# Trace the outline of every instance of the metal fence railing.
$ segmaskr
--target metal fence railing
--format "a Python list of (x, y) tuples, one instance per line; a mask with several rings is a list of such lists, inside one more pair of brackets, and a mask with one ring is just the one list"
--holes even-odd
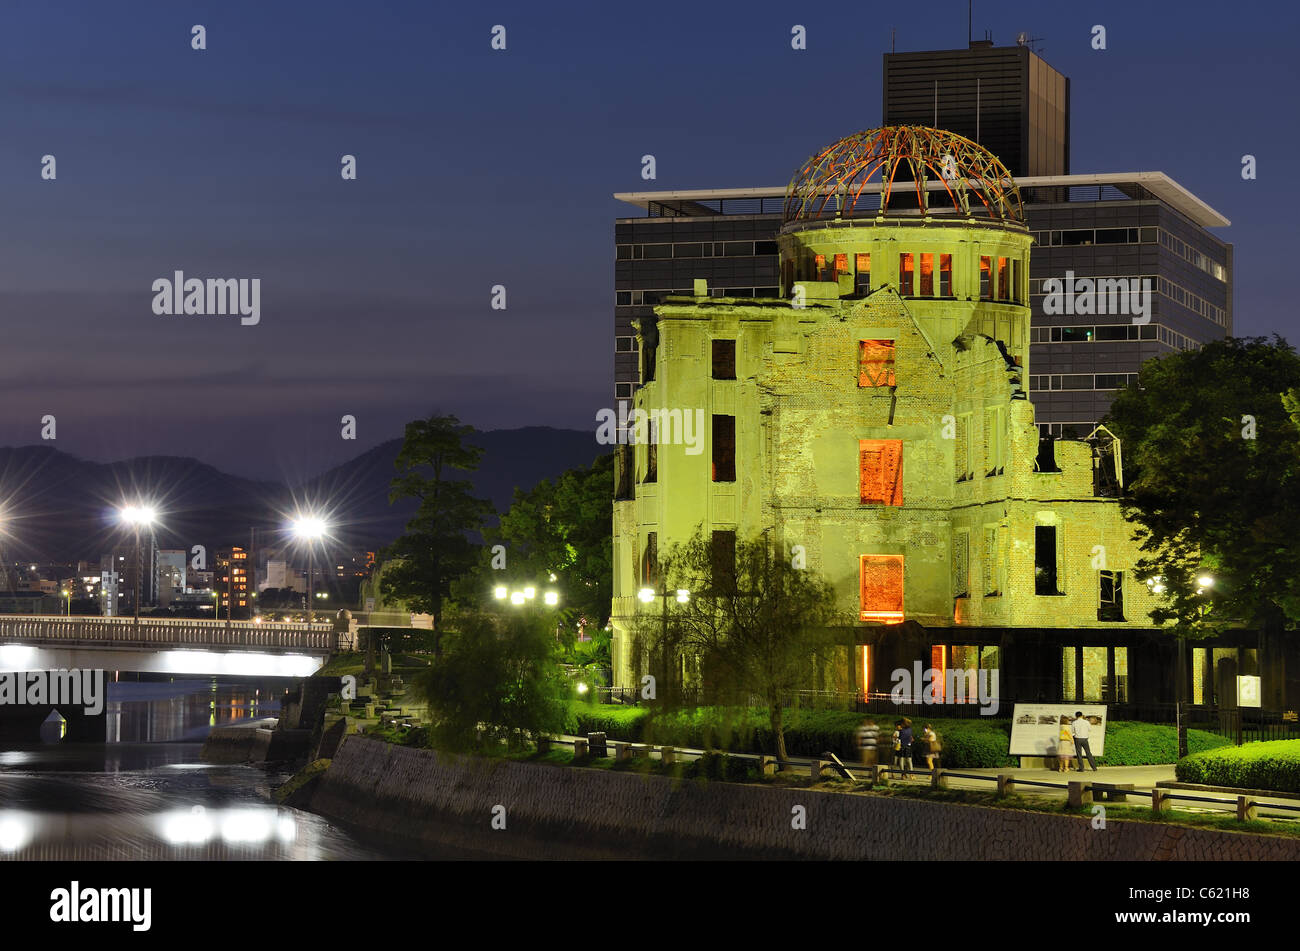
[(331, 622), (310, 624), (188, 619), (109, 618), (105, 617), (0, 616), (0, 641), (37, 644), (65, 644), (72, 643), (123, 646), (210, 648), (281, 649), (326, 653), (335, 647), (337, 638)]

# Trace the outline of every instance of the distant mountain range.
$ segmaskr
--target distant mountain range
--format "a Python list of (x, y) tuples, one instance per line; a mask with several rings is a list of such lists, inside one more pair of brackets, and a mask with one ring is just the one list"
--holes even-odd
[[(334, 545), (379, 548), (400, 535), (415, 506), (408, 501), (390, 505), (387, 497), (402, 439), (392, 439), (310, 480), (291, 486), (236, 477), (189, 457), (149, 456), (108, 463), (89, 462), (44, 445), (0, 449), (0, 557), (7, 561), (64, 562), (93, 560), (130, 537), (117, 516), (118, 506), (133, 499), (153, 499), (161, 521), (155, 531), (158, 547), (188, 548), (201, 543), (212, 553), (218, 547), (249, 544), (250, 530), (256, 528), (258, 548), (283, 543), (286, 523), (295, 511), (316, 510), (329, 512)], [(480, 470), (463, 476), (473, 482), (477, 495), (490, 501), (499, 513), (508, 509), (515, 488), (528, 489), (573, 467), (589, 465), (609, 448), (597, 444), (593, 432), (536, 427), (478, 432), (475, 441), (484, 449)]]

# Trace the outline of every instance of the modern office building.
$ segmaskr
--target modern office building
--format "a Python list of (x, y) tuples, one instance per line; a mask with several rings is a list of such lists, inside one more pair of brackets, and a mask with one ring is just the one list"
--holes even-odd
[[(1032, 211), (1006, 169), (987, 151), (943, 129), (892, 127), (852, 135), (819, 152), (796, 172), (783, 204), (771, 269), (750, 274), (773, 285), (717, 289), (697, 273), (685, 295), (660, 299), (638, 333), (634, 409), (653, 415), (634, 444), (619, 446), (614, 523), (613, 667), (616, 684), (635, 684), (642, 673), (689, 678), (690, 670), (658, 669), (638, 633), (637, 616), (672, 606), (639, 604), (638, 592), (659, 588), (660, 555), (702, 531), (718, 559), (762, 532), (787, 550), (802, 545), (809, 568), (833, 586), (843, 610), (857, 618), (832, 669), (809, 688), (887, 693), (895, 669), (999, 669), (1004, 699), (1124, 702), (1175, 700), (1175, 638), (1153, 627), (1147, 616), (1158, 599), (1153, 580), (1132, 577), (1138, 551), (1117, 499), (1122, 473), (1110, 439), (1041, 441), (1030, 379), (1045, 372), (1034, 342), (1035, 255), (1084, 246), (1034, 235)], [(1235, 703), (1236, 674), (1265, 673), (1264, 695), (1281, 705), (1283, 658), (1261, 658), (1248, 631), (1197, 648), (1184, 689), (1204, 703)], [(1152, 261), (1159, 267), (1159, 233), (1196, 204), (1162, 176), (1130, 184), (1138, 224), (1111, 222), (1141, 246), (1141, 228), (1153, 228)], [(1120, 315), (1094, 324), (1124, 330), (1113, 343), (1136, 351), (1171, 346), (1145, 329), (1164, 329), (1157, 306), (1148, 325)], [(702, 443), (694, 454), (674, 426), (698, 411)], [(1053, 214), (1072, 212), (1067, 185), (1031, 185), (1057, 191)], [(660, 225), (690, 227), (694, 217), (683, 214)], [(1089, 209), (1095, 250), (1099, 207)], [(697, 199), (667, 199), (682, 211)], [(908, 176), (883, 176), (906, 165)]]
[[(1033, 375), (1027, 382), (1043, 435), (1087, 435), (1105, 414), (1116, 389), (1131, 380), (1144, 360), (1227, 336), (1232, 330), (1232, 247), (1209, 231), (1230, 222), (1162, 171), (1069, 174), (1069, 83), (1026, 47), (976, 47), (970, 50), (887, 55), (884, 107), (890, 117), (923, 112), (918, 103), (929, 62), (938, 85), (940, 123), (990, 149), (991, 136), (1025, 172), (1016, 176), (1034, 249), (1029, 277)], [(642, 321), (653, 320), (653, 307), (672, 294), (690, 294), (694, 279), (704, 279), (714, 295), (771, 297), (779, 286), (777, 243), (787, 188), (773, 187), (620, 193), (615, 196), (641, 212), (615, 221), (615, 402), (630, 400), (638, 382), (637, 334)], [(1137, 281), (1151, 293), (1144, 313), (1080, 313), (1065, 290), (1067, 280)], [(979, 81), (981, 106), (975, 130), (963, 104), (973, 81)], [(994, 106), (983, 104), (984, 79), (997, 90), (999, 122), (990, 124)], [(1058, 300), (1047, 296), (1056, 286), (1061, 281), (1062, 293)]]
[(187, 552), (182, 549), (160, 549), (156, 555), (157, 577), (157, 598), (159, 607), (169, 607), (172, 603), (185, 594), (186, 584)]

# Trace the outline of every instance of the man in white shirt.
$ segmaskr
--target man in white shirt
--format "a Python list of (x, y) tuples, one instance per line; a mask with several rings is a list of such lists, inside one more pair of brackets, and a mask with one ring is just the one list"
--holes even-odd
[(1071, 728), (1078, 761), (1078, 771), (1083, 771), (1083, 758), (1085, 754), (1094, 772), (1098, 770), (1089, 744), (1090, 721), (1084, 717), (1081, 711), (1076, 711), (1075, 718), (1071, 724)]

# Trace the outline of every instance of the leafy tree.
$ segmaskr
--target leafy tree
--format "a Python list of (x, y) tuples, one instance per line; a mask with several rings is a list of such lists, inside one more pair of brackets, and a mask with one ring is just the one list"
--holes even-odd
[(466, 750), (504, 740), (513, 748), (520, 748), (536, 733), (564, 732), (569, 726), (569, 685), (559, 666), (552, 613), (525, 611), (503, 615), (469, 614), (460, 616), (455, 631), (446, 633), (446, 651), (440, 662), (415, 675), (412, 690), (429, 705), (435, 741), (451, 749)]
[[(476, 430), (460, 423), (455, 416), (436, 416), (406, 424), (404, 443), (395, 461), (398, 472), (391, 485), (390, 501), (411, 497), (420, 503), (403, 536), (385, 551), (385, 557), (398, 560), (391, 566), (386, 566), (381, 578), (381, 594), (387, 599), (403, 600), (410, 610), (432, 615), (434, 632), (440, 632), (444, 604), (453, 581), (474, 567), (478, 552), (468, 533), (479, 531), (492, 509), (490, 503), (471, 496), (472, 485), (468, 480), (450, 478), (454, 471), (467, 472), (477, 469), (483, 450), (467, 442)], [(434, 634), (435, 655), (441, 652), (440, 636)]]
[(663, 560), (660, 570), (669, 591), (688, 590), (689, 600), (679, 604), (671, 593), (667, 622), (648, 611), (638, 619), (637, 636), (648, 645), (652, 668), (659, 671), (658, 681), (668, 689), (670, 703), (673, 677), (665, 675), (664, 657), (676, 669), (678, 653), (698, 659), (706, 690), (716, 699), (745, 706), (756, 696), (766, 707), (780, 760), (787, 759), (783, 712), (794, 702), (798, 690), (812, 682), (818, 666), (830, 660), (829, 649), (843, 641), (834, 630), (847, 621), (837, 613), (833, 588), (813, 572), (793, 567), (791, 558), (764, 535), (736, 542), (734, 562), (715, 550), (711, 541), (699, 530), (687, 543), (673, 548)]
[[(1300, 407), (1294, 399), (1300, 383), (1300, 357), (1282, 338), (1230, 338), (1143, 364), (1137, 385), (1118, 392), (1106, 422), (1121, 441), (1126, 485), (1125, 515), (1137, 525), (1145, 556), (1137, 566), (1140, 577), (1159, 577), (1167, 592), (1166, 602), (1150, 615), (1158, 622), (1172, 622), (1172, 631), (1187, 637), (1207, 636), (1233, 621), (1254, 626), (1269, 636), (1300, 619), (1300, 578), (1294, 558), (1295, 539), (1300, 536)], [(1209, 589), (1199, 583), (1206, 574), (1214, 579)]]
[(554, 484), (546, 479), (527, 492), (516, 489), (511, 507), (501, 518), (498, 527), (489, 534), (489, 541), (505, 545), (507, 562), (506, 576), (545, 581), (553, 572), (565, 606), (588, 619), (589, 626), (603, 628), (609, 613), (612, 595), (612, 537), (613, 453), (600, 456), (591, 466), (572, 469), (562, 474)]

